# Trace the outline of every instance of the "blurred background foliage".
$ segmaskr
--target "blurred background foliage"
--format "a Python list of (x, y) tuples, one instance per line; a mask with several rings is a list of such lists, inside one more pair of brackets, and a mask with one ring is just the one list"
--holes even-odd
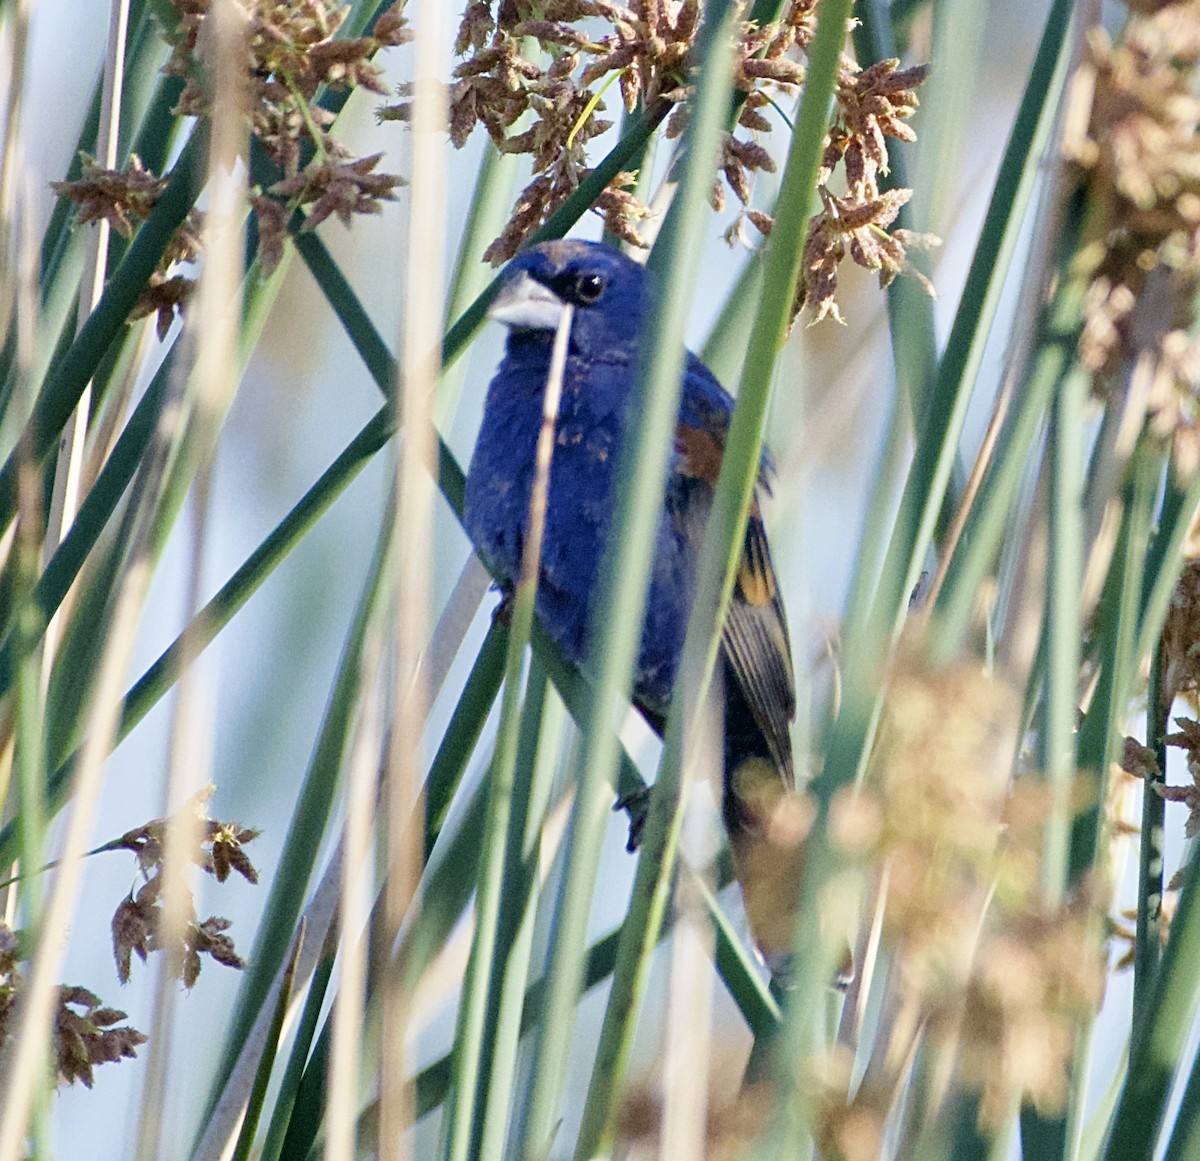
[[(0, 163), (0, 787), (6, 879), (0, 937), (0, 1161), (22, 1157), (695, 1156), (1186, 1158), (1196, 1151), (1199, 915), (1187, 842), (1196, 826), (1196, 443), (1197, 105), (1200, 5), (951, 0), (529, 4), (114, 0), (111, 12), (62, 0), (0, 4), (4, 150)], [(740, 401), (722, 492), (735, 512), (764, 435), (778, 470), (768, 520), (792, 626), (801, 708), (793, 738), (808, 785), (779, 805), (780, 859), (803, 853), (795, 963), (787, 988), (774, 985), (754, 955), (704, 777), (675, 809), (687, 706), (662, 747), (621, 703), (622, 673), (582, 683), (537, 631), (512, 647), (453, 511), (502, 336), (481, 322), (495, 267), (529, 239), (569, 232), (647, 252), (670, 298), (657, 345), (698, 351)], [(628, 856), (623, 818), (591, 809), (657, 775), (646, 847)], [(653, 518), (651, 495), (629, 505), (626, 539)], [(831, 987), (848, 941), (857, 965), (848, 991)], [(714, 536), (707, 579), (717, 591), (726, 554)], [(712, 626), (697, 626), (695, 655), (711, 662)], [(439, 341), (445, 366), (434, 388), (427, 354)], [(448, 503), (423, 490), (433, 469)]]

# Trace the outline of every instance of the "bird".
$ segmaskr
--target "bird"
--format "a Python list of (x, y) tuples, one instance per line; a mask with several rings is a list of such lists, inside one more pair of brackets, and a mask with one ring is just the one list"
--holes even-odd
[[(521, 571), (544, 394), (556, 329), (567, 303), (573, 310), (551, 466), (535, 606), (541, 624), (569, 661), (586, 672), (589, 623), (616, 501), (621, 442), (632, 421), (631, 407), (638, 373), (639, 342), (657, 292), (654, 274), (608, 244), (560, 239), (530, 247), (509, 263), (488, 316), (509, 328), (505, 352), (487, 391), (480, 428), (466, 478), (463, 525), (503, 592), (511, 593)], [(752, 937), (772, 973), (785, 969), (792, 947), (800, 863), (792, 846), (771, 840), (772, 812), (796, 784), (789, 728), (796, 709), (794, 672), (786, 616), (759, 502), (770, 490), (771, 460), (763, 453), (734, 587), (721, 635), (718, 690), (724, 706), (721, 809)], [(661, 737), (676, 685), (703, 538), (735, 402), (701, 360), (689, 351), (683, 368), (680, 398), (633, 682), (632, 702)]]

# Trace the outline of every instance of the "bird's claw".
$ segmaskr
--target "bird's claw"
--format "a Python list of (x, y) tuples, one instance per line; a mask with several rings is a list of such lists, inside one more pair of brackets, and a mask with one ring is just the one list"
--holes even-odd
[(629, 826), (626, 849), (630, 853), (635, 853), (639, 847), (647, 816), (650, 793), (650, 788), (643, 788), (619, 796), (613, 806), (614, 811), (626, 811), (629, 816)]
[(500, 592), (500, 600), (493, 610), (492, 617), (493, 623), (505, 626), (510, 626), (514, 599), (513, 591), (501, 587)]

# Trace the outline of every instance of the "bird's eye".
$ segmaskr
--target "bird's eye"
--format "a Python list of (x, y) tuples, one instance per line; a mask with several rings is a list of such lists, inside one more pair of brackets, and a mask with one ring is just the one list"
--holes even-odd
[(577, 276), (574, 289), (577, 302), (581, 305), (589, 305), (597, 301), (605, 287), (605, 280), (602, 275), (594, 273), (587, 273)]

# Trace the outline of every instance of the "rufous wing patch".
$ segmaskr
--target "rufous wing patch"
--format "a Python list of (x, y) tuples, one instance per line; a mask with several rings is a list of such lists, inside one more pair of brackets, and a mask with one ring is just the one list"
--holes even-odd
[(700, 479), (715, 485), (720, 471), (724, 449), (721, 441), (708, 430), (680, 423), (676, 430), (676, 450), (679, 458), (676, 467), (680, 474), (690, 478)]

